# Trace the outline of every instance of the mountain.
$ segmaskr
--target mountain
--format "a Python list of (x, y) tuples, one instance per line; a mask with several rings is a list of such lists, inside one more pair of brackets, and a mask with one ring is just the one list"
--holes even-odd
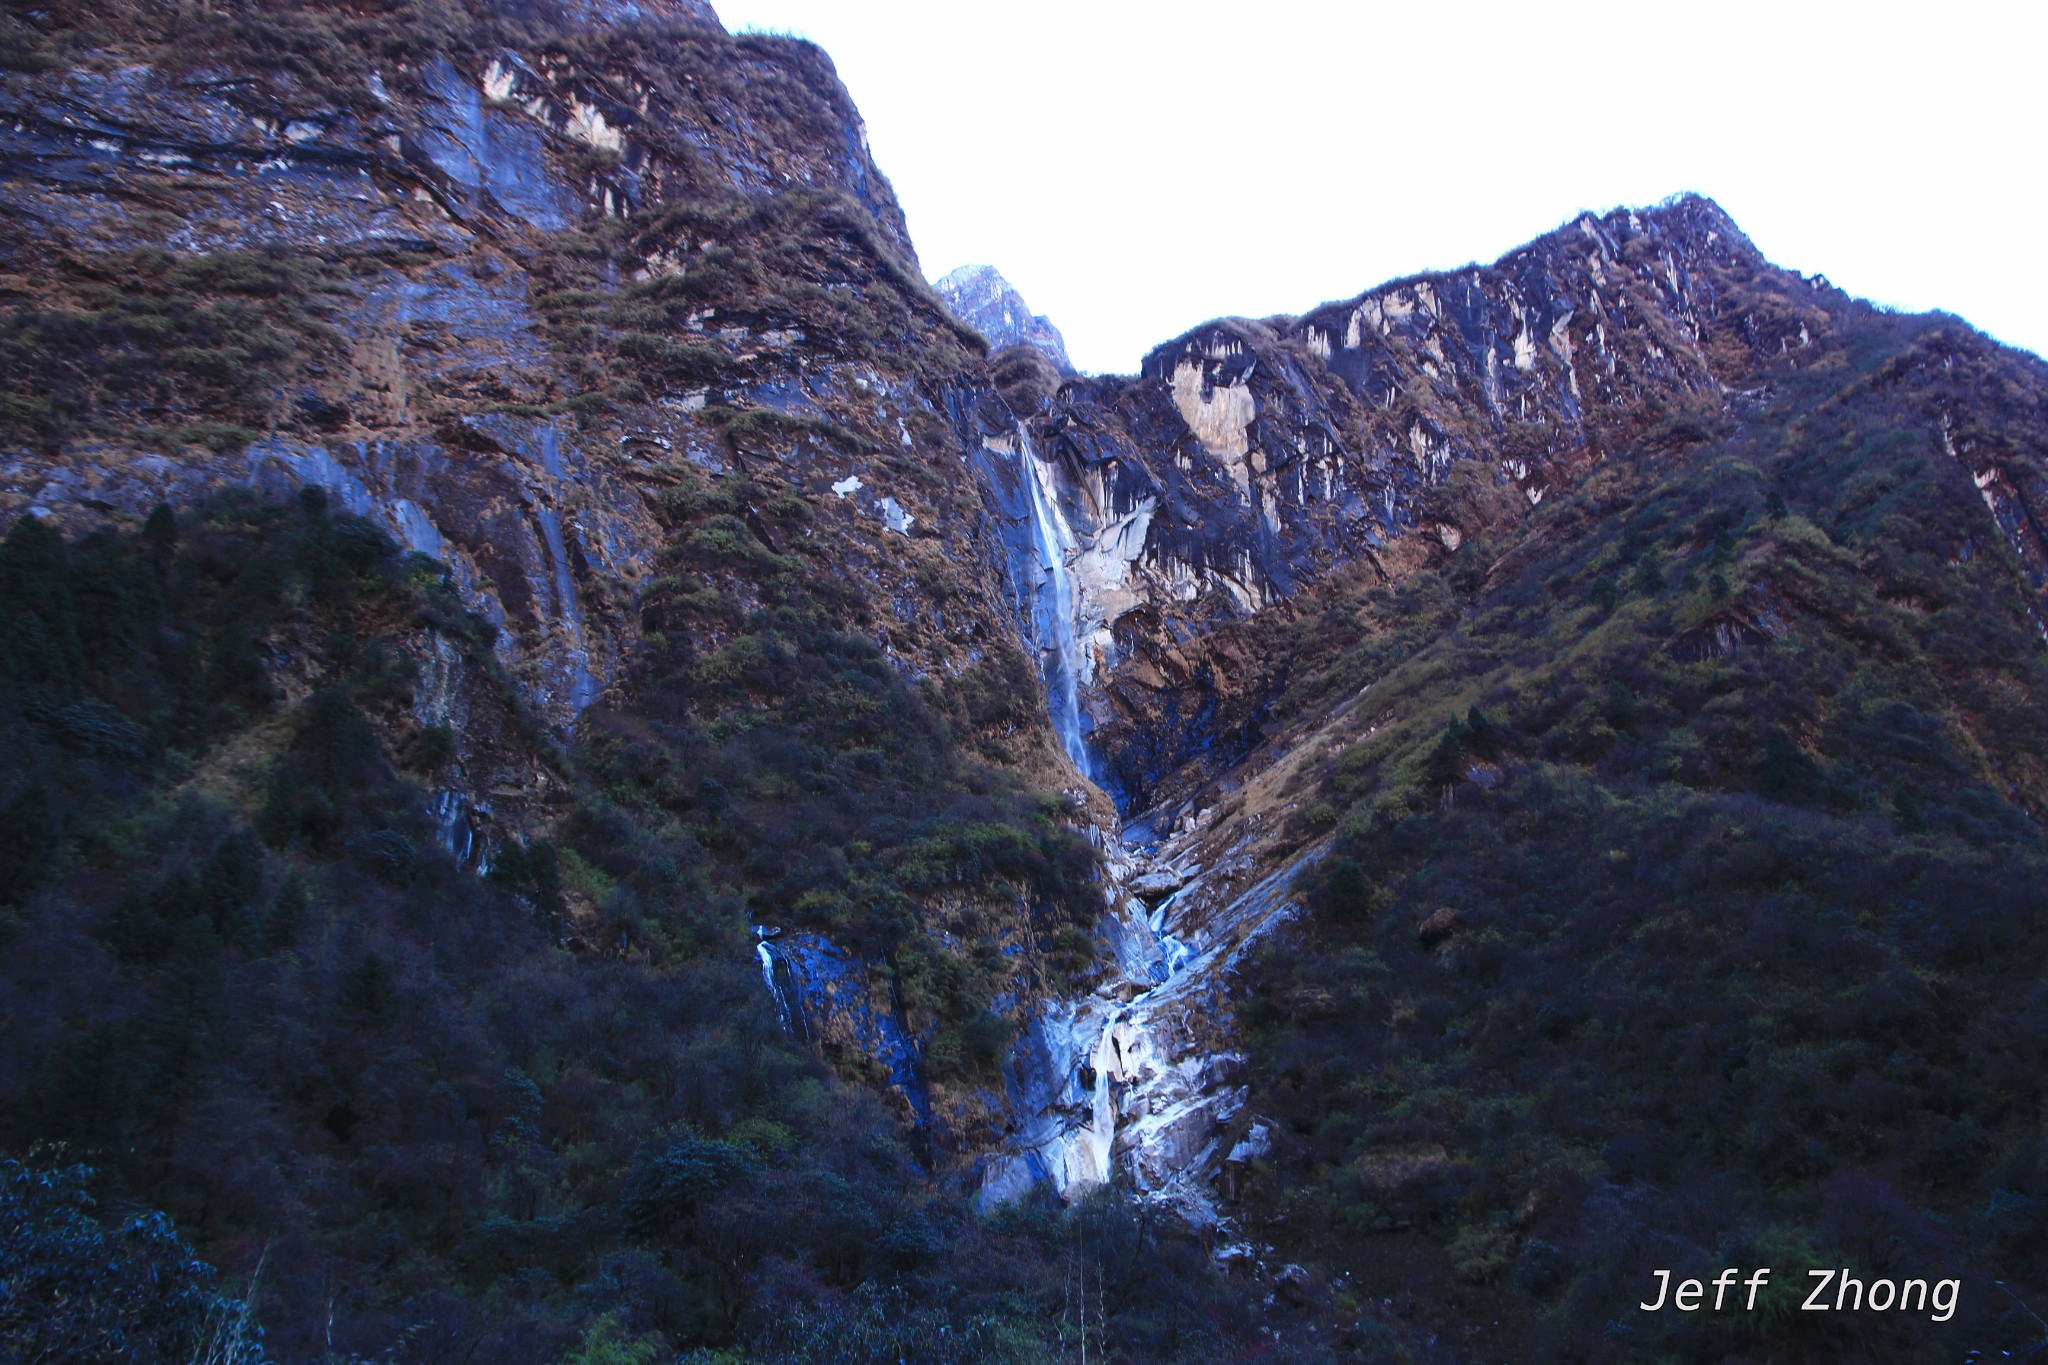
[(992, 347), (1028, 346), (1046, 357), (1062, 377), (1076, 373), (1068, 357), (1061, 334), (1044, 315), (1033, 314), (1020, 294), (993, 266), (971, 265), (957, 268), (940, 279), (934, 286), (953, 315), (988, 339)]
[[(1583, 215), (1491, 264), (1396, 281), (1296, 317), (1218, 320), (1159, 346), (1132, 376), (1081, 376), (992, 269), (927, 285), (893, 195), (825, 54), (796, 39), (726, 33), (701, 3), (423, 0), (351, 6), (56, 4), (0, 18), (0, 524), (0, 1232), (9, 1352), (189, 1359), (229, 1339), (282, 1360), (1228, 1360), (1938, 1359), (2031, 1346), (2047, 1275), (2042, 1101), (2048, 564), (2048, 368), (1944, 315), (1894, 315), (1769, 263), (1709, 199)], [(1952, 1312), (1803, 1313), (1807, 1269), (1963, 1285)], [(1754, 1313), (1646, 1313), (1658, 1269), (1709, 1282), (1728, 1265), (1774, 1268)]]

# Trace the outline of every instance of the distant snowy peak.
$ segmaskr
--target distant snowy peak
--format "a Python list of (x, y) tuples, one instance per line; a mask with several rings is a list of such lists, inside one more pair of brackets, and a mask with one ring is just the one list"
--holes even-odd
[(1075, 374), (1060, 333), (1045, 316), (1033, 314), (1021, 295), (992, 265), (969, 265), (958, 268), (937, 282), (936, 289), (955, 316), (981, 333), (997, 349), (1015, 345), (1029, 345), (1046, 355), (1064, 376)]

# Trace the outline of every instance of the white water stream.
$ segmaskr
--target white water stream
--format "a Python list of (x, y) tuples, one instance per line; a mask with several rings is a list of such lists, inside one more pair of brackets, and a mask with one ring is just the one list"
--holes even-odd
[[(1212, 1183), (1226, 1163), (1265, 1150), (1247, 1105), (1243, 1055), (1232, 1048), (1230, 973), (1263, 934), (1295, 913), (1288, 893), (1296, 874), (1323, 853), (1316, 845), (1256, 883), (1245, 884), (1255, 858), (1249, 837), (1234, 844), (1199, 826), (1150, 849), (1127, 845), (1114, 833), (1105, 834), (1105, 913), (1097, 929), (1112, 954), (1096, 990), (1076, 998), (1042, 1000), (1024, 1020), (1004, 1069), (1010, 1136), (982, 1162), (977, 1202), (984, 1210), (1047, 1186), (1069, 1200), (1116, 1178), (1199, 1227), (1219, 1225)], [(1027, 429), (1019, 423), (1014, 450), (1030, 551), (1012, 559), (1020, 631), (1038, 652), (1050, 719), (1065, 751), (1085, 778), (1096, 779), (1082, 714), (1083, 690), (1095, 676), (1076, 573), (1087, 557), (1062, 508), (1060, 464), (1039, 458)], [(1103, 528), (1095, 528), (1096, 584), (1116, 590), (1141, 551), (1153, 504), (1146, 501), (1116, 526), (1116, 545), (1102, 551)], [(784, 944), (770, 947), (770, 931), (756, 930), (762, 974), (789, 1031), (804, 1033), (805, 987), (785, 985)], [(909, 1078), (918, 1071), (914, 1040), (902, 1036), (890, 1055)], [(808, 971), (831, 965), (815, 952), (804, 958)], [(1008, 456), (1008, 441), (984, 448)]]
[(1017, 427), (1019, 471), (1031, 511), (1031, 528), (1040, 576), (1033, 604), (1033, 635), (1046, 657), (1043, 664), (1050, 716), (1063, 747), (1084, 777), (1094, 780), (1093, 761), (1086, 744), (1080, 713), (1080, 685), (1085, 666), (1078, 626), (1078, 609), (1070, 565), (1078, 550), (1077, 540), (1059, 505), (1053, 471), (1037, 456), (1024, 423)]
[[(1004, 1073), (1014, 1128), (1006, 1145), (984, 1162), (979, 1202), (989, 1208), (1043, 1183), (1069, 1199), (1122, 1176), (1145, 1198), (1170, 1205), (1196, 1225), (1217, 1222), (1209, 1182), (1249, 1132), (1243, 1055), (1230, 1049), (1229, 994), (1224, 980), (1256, 939), (1294, 912), (1287, 893), (1298, 870), (1321, 854), (1314, 848), (1254, 885), (1242, 884), (1252, 860), (1194, 830), (1155, 849), (1129, 848), (1113, 832), (1105, 838), (1107, 911), (1099, 929), (1112, 951), (1112, 970), (1092, 995), (1044, 1003), (1024, 1027)], [(1076, 573), (1085, 551), (1063, 511), (1060, 464), (1039, 458), (1027, 426), (1018, 424), (1016, 450), (1038, 576), (1021, 626), (1040, 651), (1051, 721), (1070, 757), (1091, 781), (1097, 772), (1082, 724), (1082, 691), (1095, 675)], [(1103, 582), (1117, 581), (1141, 551), (1150, 503), (1133, 511), (1138, 545), (1118, 547), (1104, 562)], [(1149, 909), (1132, 890), (1179, 888)]]

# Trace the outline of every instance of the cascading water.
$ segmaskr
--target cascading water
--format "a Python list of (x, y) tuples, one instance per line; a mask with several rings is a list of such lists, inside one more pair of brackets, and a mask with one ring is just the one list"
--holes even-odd
[(1078, 547), (1073, 531), (1060, 510), (1050, 471), (1037, 457), (1025, 426), (1018, 424), (1019, 471), (1031, 515), (1030, 529), (1037, 561), (1038, 579), (1031, 607), (1032, 634), (1040, 650), (1052, 722), (1064, 748), (1084, 777), (1095, 778), (1093, 759), (1087, 747), (1080, 713), (1080, 688), (1084, 663), (1082, 647), (1076, 628), (1076, 599), (1068, 562)]
[(1184, 885), (1148, 913), (1119, 883), (1136, 865), (1113, 869), (1113, 904), (1104, 929), (1130, 943), (1148, 933), (1151, 953), (1119, 961), (1117, 974), (1089, 996), (1046, 1003), (1021, 1033), (1019, 1047), (1005, 1065), (1006, 1091), (1018, 1125), (1010, 1141), (984, 1161), (977, 1201), (985, 1211), (1046, 1185), (1070, 1200), (1112, 1179), (1127, 1179), (1137, 1196), (1173, 1211), (1192, 1225), (1216, 1229), (1222, 1220), (1211, 1189), (1225, 1163), (1255, 1155), (1244, 1054), (1228, 1047), (1215, 1015), (1215, 999), (1226, 979), (1263, 936), (1296, 913), (1289, 888), (1327, 847), (1314, 845), (1262, 879), (1224, 898), (1215, 895), (1209, 878), (1228, 875), (1229, 863), (1198, 865), (1199, 840), (1175, 839), (1151, 855), (1155, 867), (1167, 859)]
[[(1215, 853), (1198, 825), (1161, 842), (1136, 829), (1131, 841), (1103, 831), (1105, 913), (1097, 927), (1112, 953), (1100, 986), (1075, 998), (1039, 1000), (1018, 1016), (1018, 1038), (1003, 1066), (1010, 1135), (982, 1160), (977, 1201), (985, 1210), (1045, 1186), (1070, 1199), (1114, 1179), (1128, 1179), (1140, 1197), (1175, 1209), (1191, 1223), (1215, 1227), (1218, 1217), (1208, 1186), (1234, 1152), (1250, 1152), (1244, 1060), (1209, 1019), (1223, 981), (1259, 937), (1293, 913), (1286, 888), (1320, 850), (1309, 852), (1249, 888), (1231, 881), (1244, 868), (1241, 858), (1210, 862)], [(968, 455), (997, 515), (1019, 635), (1036, 652), (1051, 722), (1065, 751), (1085, 778), (1098, 780), (1081, 701), (1095, 679), (1085, 594), (1116, 587), (1141, 546), (1153, 506), (1138, 505), (1119, 525), (1117, 544), (1105, 552), (1099, 527), (1085, 547), (1065, 516), (1060, 463), (1042, 459), (1021, 422), (1013, 437), (989, 435)], [(864, 964), (821, 937), (757, 929), (757, 958), (786, 1030), (801, 1037), (823, 1027), (884, 1064), (921, 1121), (931, 1118), (918, 1045), (899, 1013), (870, 998)], [(822, 1012), (811, 1019), (806, 1002), (816, 999)]]
[(436, 822), (438, 841), (459, 867), (479, 877), (487, 876), (492, 869), (492, 846), (482, 830), (492, 810), (488, 804), (474, 803), (466, 796), (454, 790), (443, 790), (437, 794), (431, 809)]
[(437, 795), (432, 808), (436, 822), (439, 841), (459, 867), (466, 867), (477, 852), (475, 830), (470, 817), (471, 805), (465, 796), (452, 790), (444, 790)]
[(779, 962), (772, 944), (781, 931), (755, 924), (756, 950), (764, 984), (777, 1005), (778, 1018), (785, 1033), (800, 1039), (808, 1034), (801, 1001), (793, 988), (795, 984), (793, 978), (787, 986), (778, 972), (779, 967), (785, 977), (789, 975), (789, 969)]
[(771, 996), (776, 1002), (784, 1032), (793, 1033), (788, 1007), (776, 978), (776, 962), (769, 940), (770, 931), (761, 926), (754, 926), (757, 954), (764, 982)]

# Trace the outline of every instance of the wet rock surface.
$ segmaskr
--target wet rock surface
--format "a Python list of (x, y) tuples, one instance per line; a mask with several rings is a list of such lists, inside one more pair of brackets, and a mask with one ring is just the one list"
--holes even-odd
[[(1265, 1151), (1266, 1131), (1249, 1111), (1243, 1054), (1235, 1049), (1233, 975), (1256, 945), (1300, 912), (1292, 887), (1324, 854), (1320, 844), (1272, 860), (1251, 857), (1251, 840), (1221, 846), (1205, 826), (1145, 850), (1115, 845), (1109, 866), (1111, 910), (1104, 927), (1115, 967), (1088, 998), (1049, 1002), (1031, 1017), (1003, 1075), (1014, 1131), (980, 1164), (978, 1201), (987, 1208), (1044, 1185), (1072, 1199), (1114, 1178), (1211, 1237), (1228, 1233), (1226, 1163), (1254, 1160)], [(1127, 888), (1140, 882), (1180, 888), (1150, 908)]]

